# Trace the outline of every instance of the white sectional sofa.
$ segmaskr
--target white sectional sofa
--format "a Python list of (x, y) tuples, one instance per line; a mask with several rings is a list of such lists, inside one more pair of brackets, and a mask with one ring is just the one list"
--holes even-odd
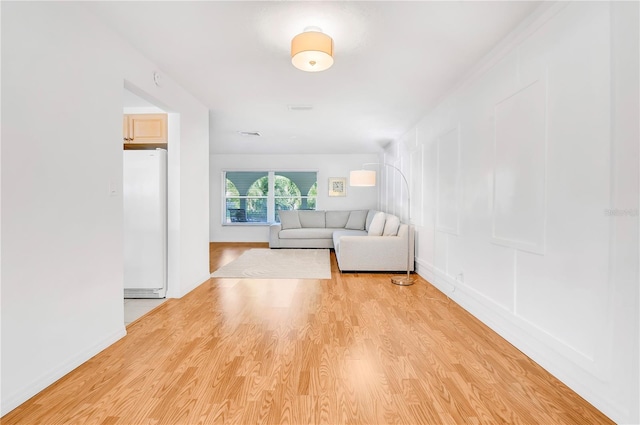
[(402, 224), (397, 216), (374, 210), (328, 211), (294, 210), (290, 211), (279, 211), (280, 223), (271, 225), (269, 244), (271, 248), (334, 248), (340, 271), (407, 271), (407, 250), (409, 250), (409, 262), (410, 270), (414, 271), (414, 229), (406, 224)]

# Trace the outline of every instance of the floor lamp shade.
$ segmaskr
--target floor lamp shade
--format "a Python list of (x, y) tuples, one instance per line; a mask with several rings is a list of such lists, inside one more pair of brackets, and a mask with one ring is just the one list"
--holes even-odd
[(369, 187), (376, 185), (376, 172), (371, 170), (355, 170), (350, 172), (350, 186)]

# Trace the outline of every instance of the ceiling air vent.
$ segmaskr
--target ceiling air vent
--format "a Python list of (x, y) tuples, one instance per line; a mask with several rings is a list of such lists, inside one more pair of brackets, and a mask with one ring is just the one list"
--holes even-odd
[(257, 137), (262, 135), (259, 132), (255, 131), (238, 131), (238, 134), (242, 135), (240, 136), (251, 137)]
[(287, 108), (292, 111), (308, 111), (313, 109), (313, 105), (288, 105)]

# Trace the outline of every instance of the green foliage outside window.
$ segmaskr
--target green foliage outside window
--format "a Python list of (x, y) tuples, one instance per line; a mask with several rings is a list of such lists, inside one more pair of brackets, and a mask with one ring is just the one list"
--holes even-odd
[[(230, 178), (226, 178), (226, 191), (225, 195), (226, 211), (225, 223), (242, 221), (258, 223), (267, 223), (268, 202), (273, 202), (272, 208), (276, 215), (272, 219), (279, 223), (278, 210), (316, 209), (317, 183), (310, 179), (315, 179), (315, 172), (294, 172), (282, 173), (292, 177), (270, 173), (261, 177), (254, 176), (260, 172), (229, 172), (228, 175), (237, 182), (241, 182), (239, 187)], [(314, 182), (306, 194), (302, 194), (298, 186), (292, 179), (301, 179), (303, 185), (307, 185), (311, 182)], [(269, 196), (270, 175), (273, 179), (274, 192), (272, 196)], [(238, 187), (247, 188), (245, 194), (240, 193)], [(257, 179), (251, 183), (252, 177)]]
[(309, 209), (314, 210), (316, 209), (317, 191), (317, 181), (310, 189), (307, 195), (308, 196), (307, 203)]

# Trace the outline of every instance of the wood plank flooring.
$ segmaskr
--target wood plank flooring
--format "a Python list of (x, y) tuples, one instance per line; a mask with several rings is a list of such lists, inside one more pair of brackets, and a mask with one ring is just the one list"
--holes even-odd
[[(410, 288), (391, 285), (388, 274), (340, 274), (333, 255), (331, 280), (287, 280), (211, 279), (181, 299), (171, 299), (127, 327), (128, 335), (4, 417), (1, 424), (80, 424), (84, 425), (193, 424), (606, 424), (613, 422), (421, 278)], [(211, 270), (239, 256), (244, 250), (264, 244), (211, 244)]]

